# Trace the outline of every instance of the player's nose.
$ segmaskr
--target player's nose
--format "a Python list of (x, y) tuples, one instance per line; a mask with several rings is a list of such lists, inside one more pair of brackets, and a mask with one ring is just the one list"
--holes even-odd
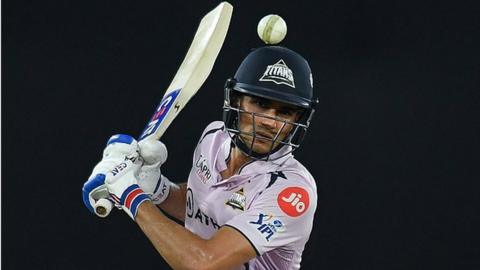
[(258, 117), (260, 118), (260, 122), (262, 125), (271, 129), (275, 129), (277, 126), (277, 122), (279, 121), (275, 120), (276, 115), (276, 111), (275, 109), (271, 109), (266, 111), (265, 110), (264, 115), (267, 117)]

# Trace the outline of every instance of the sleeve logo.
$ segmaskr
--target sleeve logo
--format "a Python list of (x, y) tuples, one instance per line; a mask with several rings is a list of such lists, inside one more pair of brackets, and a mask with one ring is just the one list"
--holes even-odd
[(282, 190), (278, 196), (277, 201), (279, 206), (283, 212), (292, 217), (297, 217), (301, 215), (308, 209), (309, 205), (309, 196), (308, 192), (304, 189), (300, 187), (289, 187)]
[(277, 219), (276, 220), (272, 214), (267, 214), (259, 213), (258, 220), (254, 221), (249, 221), (249, 223), (255, 225), (257, 230), (258, 230), (268, 243), (270, 241), (271, 237), (275, 235), (277, 233), (285, 231), (285, 226), (282, 222), (281, 220)]

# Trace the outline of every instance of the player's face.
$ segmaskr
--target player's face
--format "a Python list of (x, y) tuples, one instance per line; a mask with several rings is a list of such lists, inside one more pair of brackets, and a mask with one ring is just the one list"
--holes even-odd
[[(240, 130), (244, 134), (240, 135), (244, 142), (249, 146), (253, 143), (252, 150), (260, 154), (265, 154), (276, 148), (280, 142), (284, 140), (289, 134), (293, 127), (290, 123), (295, 122), (298, 120), (300, 113), (297, 107), (283, 103), (258, 97), (250, 96), (244, 96), (240, 101), (240, 107), (245, 111), (250, 113), (240, 113)], [(272, 141), (278, 133), (278, 136), (272, 145)], [(246, 135), (255, 133), (255, 138), (251, 135)], [(255, 113), (254, 117), (251, 113)]]

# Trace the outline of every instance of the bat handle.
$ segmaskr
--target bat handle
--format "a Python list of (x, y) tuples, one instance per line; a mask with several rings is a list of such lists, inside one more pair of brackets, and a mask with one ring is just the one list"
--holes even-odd
[(96, 202), (94, 207), (96, 215), (103, 218), (107, 217), (111, 211), (113, 207), (113, 203), (109, 200), (104, 198), (101, 198)]

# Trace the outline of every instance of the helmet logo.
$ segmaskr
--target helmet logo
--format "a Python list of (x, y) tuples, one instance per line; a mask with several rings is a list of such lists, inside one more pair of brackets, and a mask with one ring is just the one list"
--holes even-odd
[(260, 81), (268, 81), (273, 82), (277, 84), (284, 84), (293, 88), (295, 88), (295, 84), (292, 70), (286, 65), (283, 59), (281, 59), (276, 63), (272, 65), (268, 65), (263, 75), (259, 80)]

